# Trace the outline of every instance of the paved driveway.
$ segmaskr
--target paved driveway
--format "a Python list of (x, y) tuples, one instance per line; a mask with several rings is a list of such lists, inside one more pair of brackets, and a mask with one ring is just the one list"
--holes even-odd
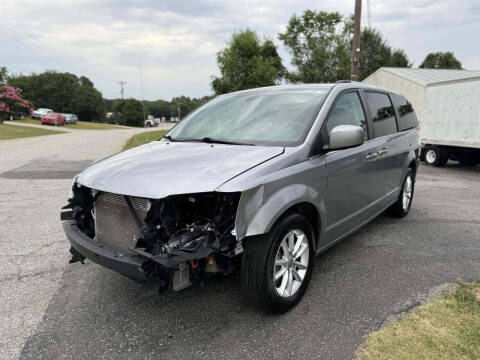
[(57, 291), (66, 264), (68, 248), (59, 219), (59, 208), (65, 204), (66, 196), (72, 175), (91, 161), (101, 158), (121, 150), (123, 145), (132, 135), (146, 129), (126, 129), (124, 130), (92, 131), (75, 130), (61, 135), (35, 137), (0, 141), (0, 346), (0, 359), (9, 359), (17, 357), (25, 341), (36, 329), (52, 297)]
[[(459, 278), (470, 280), (480, 277), (480, 168), (461, 168), (453, 164), (441, 169), (422, 166), (419, 172), (413, 208), (407, 218), (399, 220), (382, 216), (355, 234), (317, 258), (310, 287), (301, 303), (289, 313), (279, 316), (266, 316), (244, 301), (237, 274), (174, 294), (158, 296), (152, 289), (143, 289), (134, 282), (92, 263), (68, 265), (68, 246), (58, 220), (59, 207), (64, 204), (69, 180), (0, 180), (1, 222), (10, 224), (1, 230), (2, 244), (2, 263), (8, 262), (11, 274), (2, 282), (0, 328), (4, 354), (9, 358), (36, 359), (44, 358), (57, 359), (189, 359), (193, 358), (212, 359), (351, 359), (355, 350), (369, 332), (378, 328), (387, 316), (405, 310), (430, 288)], [(98, 154), (85, 154), (89, 159)]]

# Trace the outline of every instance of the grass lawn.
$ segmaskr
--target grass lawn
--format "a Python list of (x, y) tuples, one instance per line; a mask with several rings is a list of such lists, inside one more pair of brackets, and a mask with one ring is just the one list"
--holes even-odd
[(397, 322), (371, 334), (367, 340), (359, 349), (356, 355), (358, 360), (375, 359), (432, 359), (441, 360), (454, 359), (458, 360), (467, 359), (480, 359), (480, 280), (473, 284), (460, 283), (456, 291), (435, 300), (413, 311)]
[(0, 140), (20, 138), (27, 137), (48, 135), (59, 134), (65, 133), (66, 132), (61, 132), (50, 129), (43, 129), (39, 128), (18, 126), (12, 125), (2, 124), (0, 127)]
[(90, 122), (79, 121), (75, 124), (68, 124), (64, 125), (64, 127), (73, 129), (92, 130), (118, 130), (127, 129), (127, 127), (123, 127), (109, 124), (96, 123)]
[(168, 130), (155, 130), (147, 132), (146, 132), (134, 135), (127, 141), (122, 150), (126, 150), (146, 143), (152, 141), (156, 140), (162, 137), (167, 131)]
[[(112, 130), (127, 129), (124, 127), (108, 124), (98, 123), (79, 121), (75, 124), (67, 124), (63, 126), (66, 128), (86, 130)], [(40, 120), (30, 118), (26, 118), (21, 120), (14, 120), (15, 122), (20, 123), (24, 123), (40, 125), (41, 124)]]

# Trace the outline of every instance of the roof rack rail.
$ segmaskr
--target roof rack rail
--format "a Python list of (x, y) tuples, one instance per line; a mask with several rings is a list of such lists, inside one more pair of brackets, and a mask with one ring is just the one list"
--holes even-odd
[(338, 80), (334, 83), (349, 83), (356, 82), (358, 81), (348, 80)]

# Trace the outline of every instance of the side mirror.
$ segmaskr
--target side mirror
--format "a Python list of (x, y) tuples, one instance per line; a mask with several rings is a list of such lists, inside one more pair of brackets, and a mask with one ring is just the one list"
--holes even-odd
[(363, 144), (364, 140), (364, 131), (362, 127), (354, 125), (339, 125), (334, 127), (331, 131), (329, 136), (330, 140), (330, 149), (341, 149), (353, 147)]

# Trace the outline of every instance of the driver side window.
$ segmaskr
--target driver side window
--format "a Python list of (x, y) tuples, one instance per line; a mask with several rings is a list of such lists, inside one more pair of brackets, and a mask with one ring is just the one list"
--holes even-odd
[(333, 128), (339, 125), (356, 125), (364, 128), (365, 140), (368, 140), (366, 120), (360, 100), (357, 92), (350, 92), (344, 94), (339, 98), (330, 114), (326, 124), (327, 131), (329, 135)]
[(313, 153), (316, 155), (321, 154), (323, 150), (328, 148), (329, 144), (329, 136), (332, 129), (339, 125), (356, 125), (362, 127), (364, 131), (364, 136), (365, 140), (368, 140), (367, 124), (366, 119), (360, 100), (358, 93), (355, 91), (353, 92), (349, 92), (344, 94), (339, 97), (330, 113), (326, 122), (324, 123), (320, 132), (320, 137), (315, 146)]

